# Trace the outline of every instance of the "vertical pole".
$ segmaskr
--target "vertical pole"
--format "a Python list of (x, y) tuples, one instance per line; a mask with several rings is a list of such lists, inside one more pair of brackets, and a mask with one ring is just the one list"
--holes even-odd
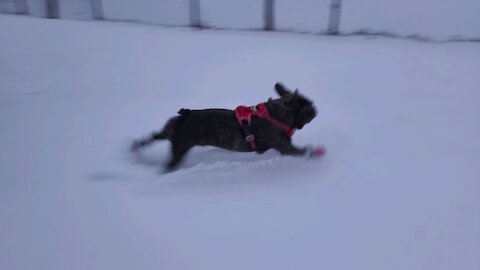
[(59, 0), (47, 0), (47, 18), (52, 19), (58, 19), (60, 16)]
[(202, 28), (200, 10), (200, 0), (191, 0), (189, 1), (190, 21), (190, 26), (196, 28)]
[(329, 24), (327, 32), (327, 34), (331, 35), (335, 35), (339, 34), (340, 17), (341, 11), (341, 0), (332, 0), (331, 2), (330, 9)]
[(266, 31), (270, 31), (274, 30), (274, 0), (265, 0), (264, 3), (264, 30)]
[(15, 0), (14, 3), (15, 9), (15, 13), (17, 14), (21, 14), (28, 15), (29, 13), (27, 0)]
[(92, 17), (94, 20), (104, 20), (103, 3), (103, 1), (101, 0), (90, 0), (91, 7)]

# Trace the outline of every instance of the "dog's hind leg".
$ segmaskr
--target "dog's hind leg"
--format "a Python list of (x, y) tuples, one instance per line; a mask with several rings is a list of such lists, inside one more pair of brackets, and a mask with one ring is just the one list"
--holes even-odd
[(167, 170), (173, 170), (181, 161), (184, 156), (193, 146), (191, 145), (181, 143), (173, 141), (172, 140), (171, 149), (172, 155), (170, 160), (167, 165)]
[(131, 146), (131, 150), (134, 151), (135, 151), (141, 148), (148, 146), (152, 144), (157, 140), (160, 140), (167, 139), (167, 137), (165, 133), (165, 130), (161, 130), (163, 131), (153, 133), (149, 136), (138, 139), (133, 142)]
[(183, 119), (182, 116), (180, 117), (172, 117), (166, 124), (162, 130), (157, 132), (153, 132), (150, 136), (144, 137), (140, 139), (134, 141), (131, 146), (131, 151), (135, 151), (146, 146), (148, 146), (155, 142), (157, 140), (171, 139), (172, 138), (175, 131), (175, 127), (180, 120)]

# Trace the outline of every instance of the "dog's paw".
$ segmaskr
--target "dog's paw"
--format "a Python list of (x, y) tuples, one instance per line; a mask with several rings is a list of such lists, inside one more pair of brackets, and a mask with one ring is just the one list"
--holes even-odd
[(136, 152), (141, 148), (142, 148), (143, 145), (142, 144), (139, 140), (136, 140), (132, 142), (130, 146), (130, 151), (132, 152)]
[(314, 147), (312, 146), (307, 146), (306, 149), (307, 150), (306, 153), (308, 158), (312, 158), (313, 159), (321, 157), (325, 155), (327, 150), (326, 151), (326, 147), (322, 145)]
[(154, 137), (152, 136), (148, 136), (150, 137), (146, 137), (136, 140), (134, 140), (131, 145), (130, 148), (131, 151), (134, 152), (138, 151), (139, 149), (150, 145), (154, 142)]

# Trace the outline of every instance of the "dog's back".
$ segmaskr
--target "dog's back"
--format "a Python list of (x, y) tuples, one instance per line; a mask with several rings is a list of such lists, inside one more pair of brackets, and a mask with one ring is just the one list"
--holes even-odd
[(181, 109), (178, 116), (171, 119), (164, 129), (168, 131), (171, 135), (166, 137), (173, 143), (180, 143), (191, 146), (198, 145), (207, 145), (214, 146), (230, 150), (243, 151), (252, 151), (244, 141), (242, 132), (239, 128), (233, 111), (226, 109), (211, 109), (197, 110)]

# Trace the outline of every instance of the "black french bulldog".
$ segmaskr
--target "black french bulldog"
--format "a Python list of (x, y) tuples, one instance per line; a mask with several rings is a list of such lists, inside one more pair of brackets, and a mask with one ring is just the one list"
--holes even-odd
[[(135, 151), (158, 140), (168, 139), (171, 143), (172, 156), (167, 166), (168, 171), (174, 169), (180, 162), (189, 149), (197, 145), (202, 146), (208, 145), (234, 151), (262, 153), (272, 148), (284, 155), (291, 155), (295, 156), (302, 155), (319, 156), (324, 153), (324, 148), (313, 149), (308, 147), (300, 148), (293, 146), (290, 139), (294, 129), (301, 129), (315, 118), (316, 110), (312, 102), (300, 94), (297, 89), (293, 93), (281, 84), (277, 83), (274, 88), (281, 98), (276, 99), (270, 99), (266, 102), (258, 105), (263, 107), (268, 117), (255, 114), (256, 108), (251, 106), (253, 112), (250, 118), (250, 122), (241, 122), (237, 117), (236, 111), (227, 109), (210, 109), (196, 110), (182, 109), (178, 112), (179, 116), (172, 117), (160, 132), (153, 132), (150, 136), (134, 141), (130, 150)], [(289, 127), (291, 132), (286, 132), (285, 127)]]

